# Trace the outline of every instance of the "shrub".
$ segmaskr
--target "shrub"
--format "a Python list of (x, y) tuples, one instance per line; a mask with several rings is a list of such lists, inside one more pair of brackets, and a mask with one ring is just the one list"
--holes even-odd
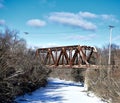
[(26, 92), (30, 92), (34, 90), (39, 87), (44, 86), (46, 85), (47, 81), (46, 81), (48, 73), (46, 67), (42, 66), (39, 59), (35, 57), (35, 51), (26, 47), (26, 42), (25, 40), (18, 37), (16, 31), (11, 31), (7, 29), (6, 28), (5, 32), (0, 32), (0, 92), (0, 99), (1, 103), (11, 103), (15, 96), (23, 94)]
[(83, 68), (80, 68), (76, 69), (78, 68), (73, 68), (71, 72), (71, 76), (72, 76), (74, 81), (77, 82), (84, 82), (85, 70), (87, 69)]
[(89, 91), (93, 91), (96, 95), (100, 97), (104, 100), (106, 100), (113, 103), (119, 103), (120, 97), (120, 67), (116, 66), (106, 67), (108, 66), (104, 67), (106, 66), (102, 66), (98, 69), (91, 69), (87, 70), (86, 74), (88, 89)]

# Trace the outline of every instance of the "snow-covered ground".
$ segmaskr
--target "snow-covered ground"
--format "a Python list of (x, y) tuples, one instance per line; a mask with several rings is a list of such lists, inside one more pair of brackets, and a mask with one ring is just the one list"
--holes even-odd
[(69, 81), (62, 80), (50, 78), (48, 80), (48, 84), (45, 88), (41, 88), (35, 91), (30, 94), (26, 94), (23, 96), (17, 97), (16, 100), (18, 103), (106, 103), (102, 101), (98, 98), (92, 94), (88, 95), (88, 93), (84, 91), (84, 88), (82, 84), (80, 83), (76, 83)]

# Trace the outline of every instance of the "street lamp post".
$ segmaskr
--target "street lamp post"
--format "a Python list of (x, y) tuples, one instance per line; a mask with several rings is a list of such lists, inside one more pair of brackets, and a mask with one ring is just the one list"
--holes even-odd
[(108, 65), (112, 64), (111, 63), (111, 47), (112, 35), (112, 29), (115, 27), (110, 25), (109, 26), (110, 32), (109, 45), (109, 52)]

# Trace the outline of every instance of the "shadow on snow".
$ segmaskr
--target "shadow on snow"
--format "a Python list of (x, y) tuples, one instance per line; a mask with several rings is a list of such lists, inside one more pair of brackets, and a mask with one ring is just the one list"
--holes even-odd
[(52, 80), (48, 80), (48, 85), (44, 88), (37, 89), (37, 90), (29, 94), (26, 94), (15, 99), (17, 100), (14, 100), (18, 103), (39, 103), (37, 102), (42, 103), (52, 102), (56, 102), (60, 101), (58, 102), (65, 100), (64, 98), (65, 97), (61, 95), (63, 94), (59, 94), (65, 91), (61, 90), (62, 91), (58, 90), (63, 87), (74, 86), (84, 87), (83, 86), (83, 84), (77, 83), (73, 83), (61, 82)]

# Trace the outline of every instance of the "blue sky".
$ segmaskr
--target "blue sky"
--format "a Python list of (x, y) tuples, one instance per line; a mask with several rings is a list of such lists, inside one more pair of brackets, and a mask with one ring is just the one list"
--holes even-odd
[[(15, 29), (15, 30), (19, 31), (19, 36), (25, 39), (26, 40), (29, 47), (41, 47), (56, 46), (77, 45), (83, 45), (96, 46), (101, 47), (109, 43), (109, 31), (110, 31), (108, 26), (111, 25), (115, 26), (115, 28), (113, 28), (112, 37), (112, 43), (114, 43), (118, 45), (120, 45), (120, 11), (119, 7), (120, 3), (120, 0), (0, 0), (0, 28), (1, 30), (7, 26), (11, 29)], [(24, 32), (28, 32), (27, 36)]]

